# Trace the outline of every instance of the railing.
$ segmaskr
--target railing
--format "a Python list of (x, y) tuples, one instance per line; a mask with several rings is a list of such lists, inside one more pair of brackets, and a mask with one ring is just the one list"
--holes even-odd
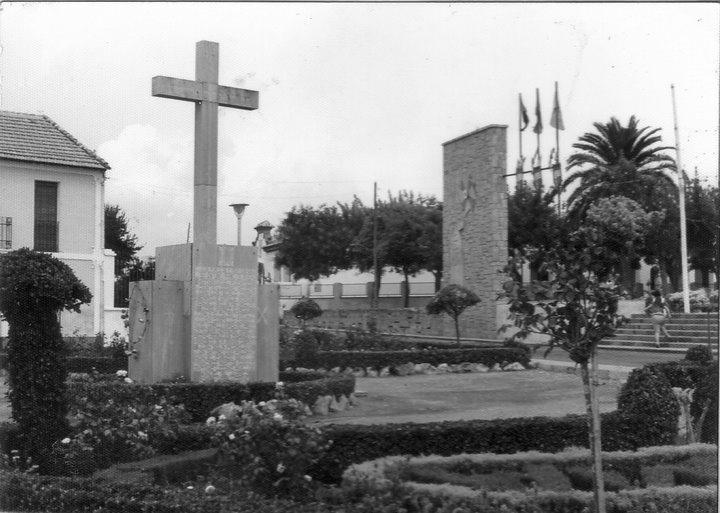
[(12, 249), (12, 217), (0, 217), (0, 249)]
[(35, 220), (34, 227), (34, 248), (36, 251), (51, 252), (58, 252), (59, 240), (59, 222), (53, 221), (49, 221)]
[[(284, 299), (293, 299), (305, 296), (319, 298), (330, 298), (335, 297), (335, 293), (334, 284), (323, 284), (312, 283), (308, 284), (280, 284), (280, 297)], [(340, 284), (339, 297), (344, 298), (368, 298), (368, 289), (371, 289), (367, 283), (352, 283), (348, 284)], [(411, 281), (409, 297), (428, 297), (434, 295), (435, 291), (435, 286), (434, 282), (424, 282), (412, 283)], [(381, 283), (379, 297), (385, 298), (394, 297), (402, 297), (403, 283)]]

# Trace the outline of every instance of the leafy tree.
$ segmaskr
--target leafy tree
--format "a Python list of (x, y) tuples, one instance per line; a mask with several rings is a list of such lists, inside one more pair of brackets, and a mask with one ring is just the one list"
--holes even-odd
[(66, 416), (68, 409), (65, 395), (67, 371), (65, 351), (59, 321), (59, 313), (63, 310), (79, 312), (82, 304), (90, 303), (92, 296), (88, 288), (79, 281), (69, 266), (48, 254), (36, 252), (25, 247), (0, 257), (0, 312), (8, 322), (8, 385), (12, 416), (19, 426), (21, 447), (42, 470), (46, 471), (52, 444), (63, 437), (68, 431)]
[(690, 181), (686, 198), (687, 239), (691, 268), (700, 271), (702, 278), (702, 286), (709, 287), (709, 273), (717, 273), (718, 263), (717, 259), (718, 233), (720, 226), (720, 217), (718, 201), (720, 194), (717, 187), (708, 186), (704, 188), (696, 172), (694, 179)]
[(544, 254), (555, 245), (565, 225), (560, 220), (556, 208), (552, 206), (552, 192), (546, 193), (540, 188), (532, 187), (523, 181), (518, 186), (513, 194), (508, 197), (508, 248), (511, 255), (519, 255), (527, 260), (531, 254), (533, 258), (529, 262), (532, 276), (536, 276), (541, 268)]
[(426, 311), (430, 314), (436, 315), (442, 313), (446, 313), (453, 319), (456, 333), (456, 343), (460, 345), (460, 336), (459, 317), (467, 308), (478, 304), (481, 300), (474, 292), (469, 289), (459, 285), (453, 284), (449, 284), (436, 293), (432, 300), (426, 306)]
[(659, 133), (660, 129), (638, 128), (638, 120), (632, 115), (627, 126), (623, 126), (614, 116), (608, 123), (593, 123), (597, 133), (585, 133), (573, 146), (577, 151), (569, 157), (567, 168), (571, 173), (561, 186), (562, 191), (570, 189), (572, 185), (576, 186), (567, 199), (569, 217), (577, 227), (582, 221), (589, 206), (602, 197), (625, 196), (638, 202), (647, 210), (653, 210), (648, 202), (652, 197), (653, 188), (662, 182), (674, 187), (674, 182), (666, 172), (675, 170), (675, 163), (673, 158), (663, 152), (674, 148), (666, 146), (658, 146), (661, 140)]
[(616, 324), (622, 319), (617, 313), (619, 293), (617, 286), (599, 278), (605, 271), (606, 261), (600, 235), (597, 230), (589, 229), (573, 233), (546, 255), (545, 265), (552, 279), (548, 281), (535, 281), (527, 286), (516, 279), (511, 263), (506, 270), (511, 278), (503, 286), (513, 324), (502, 328), (506, 329), (514, 325), (518, 330), (512, 340), (523, 340), (530, 332), (548, 336), (548, 352), (557, 347), (567, 352), (572, 360), (580, 367), (585, 399), (588, 424), (589, 441), (593, 457), (595, 505), (595, 511), (604, 513), (605, 508), (600, 439), (601, 429), (596, 389), (597, 381), (597, 366), (596, 349), (603, 337), (613, 334)]
[[(395, 198), (390, 193), (386, 202), (378, 201), (377, 212), (377, 260), (382, 273), (382, 269), (389, 267), (402, 274), (408, 286), (403, 293), (404, 306), (409, 306), (409, 278), (424, 269), (434, 273), (437, 284), (442, 272), (442, 206), (434, 197), (416, 196), (412, 192), (400, 191)], [(374, 216), (369, 212), (353, 246), (353, 260), (361, 272), (374, 271)], [(378, 290), (380, 276), (376, 276), (376, 286)]]
[(134, 256), (144, 247), (137, 244), (137, 236), (131, 233), (128, 227), (128, 220), (125, 212), (117, 205), (106, 204), (105, 207), (105, 248), (113, 250), (116, 254), (115, 259), (115, 268), (114, 273), (116, 277), (119, 276), (133, 264)]
[(627, 292), (632, 292), (633, 286), (633, 273), (631, 273), (631, 264), (640, 262), (638, 256), (643, 249), (644, 238), (649, 231), (655, 217), (663, 217), (659, 212), (647, 214), (637, 202), (621, 196), (600, 199), (588, 209), (584, 226), (580, 230), (596, 230), (604, 250), (597, 255), (598, 260), (602, 256), (604, 260), (604, 269), (598, 272), (599, 278), (604, 279), (613, 271), (619, 271), (623, 286)]
[(278, 228), (278, 236), (282, 241), (275, 264), (277, 266), (287, 266), (294, 279), (304, 278), (314, 281), (323, 276), (329, 276), (340, 270), (349, 269), (353, 264), (349, 249), (363, 225), (368, 210), (357, 197), (351, 204), (323, 205), (317, 208), (306, 206), (293, 207)]
[(667, 278), (674, 291), (680, 287), (681, 275), (680, 221), (678, 202), (677, 189), (674, 185), (671, 187), (661, 182), (655, 190), (654, 212), (649, 229), (644, 239), (643, 251), (644, 261), (649, 264), (658, 266), (662, 290), (667, 290)]

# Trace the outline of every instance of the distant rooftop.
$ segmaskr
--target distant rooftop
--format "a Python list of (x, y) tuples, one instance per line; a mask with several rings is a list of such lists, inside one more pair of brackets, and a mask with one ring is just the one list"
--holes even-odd
[(6, 159), (30, 162), (53, 164), (101, 170), (111, 169), (109, 164), (83, 145), (67, 132), (60, 127), (48, 116), (4, 111), (0, 111), (0, 159)]

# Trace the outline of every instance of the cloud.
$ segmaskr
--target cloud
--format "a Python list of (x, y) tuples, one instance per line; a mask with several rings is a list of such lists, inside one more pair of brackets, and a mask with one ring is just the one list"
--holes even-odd
[(178, 131), (160, 134), (154, 126), (135, 124), (125, 127), (115, 139), (102, 143), (97, 152), (111, 165), (105, 191), (106, 203), (119, 205), (128, 215), (131, 231), (137, 235), (141, 244), (146, 245), (143, 254), (152, 254), (157, 246), (182, 243), (186, 241), (187, 223), (192, 219), (192, 184), (193, 142), (189, 134)]

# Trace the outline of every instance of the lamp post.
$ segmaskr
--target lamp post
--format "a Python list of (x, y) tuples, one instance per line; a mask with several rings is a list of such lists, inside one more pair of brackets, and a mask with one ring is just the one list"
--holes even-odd
[(678, 179), (680, 217), (681, 247), (681, 261), (683, 292), (682, 290), (683, 299), (684, 313), (690, 313), (688, 269), (687, 234), (685, 204), (685, 189), (683, 171), (680, 155), (680, 140), (678, 127), (674, 85), (671, 84), (672, 99), (673, 107), (674, 128), (676, 143), (676, 159)]
[(237, 245), (240, 246), (241, 244), (241, 220), (244, 213), (245, 209), (249, 204), (242, 203), (230, 204), (233, 209), (236, 215), (237, 219)]

